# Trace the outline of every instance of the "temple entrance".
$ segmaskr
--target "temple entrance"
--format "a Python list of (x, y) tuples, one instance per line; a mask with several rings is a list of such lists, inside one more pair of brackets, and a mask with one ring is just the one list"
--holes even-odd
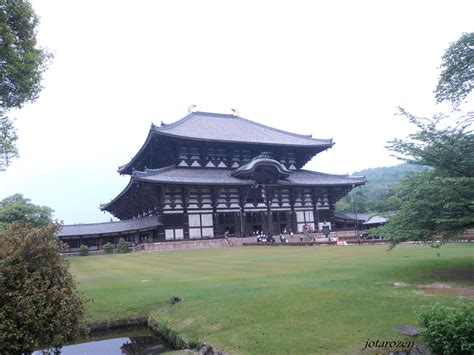
[(290, 217), (289, 215), (290, 211), (271, 211), (271, 218), (268, 218), (267, 212), (261, 211), (258, 212), (246, 212), (246, 216), (245, 220), (246, 226), (246, 232), (247, 236), (257, 235), (260, 231), (274, 236), (281, 234), (290, 232)]
[(230, 212), (226, 213), (217, 213), (217, 219), (216, 234), (221, 236), (232, 237), (236, 235), (236, 230), (240, 229), (240, 227), (235, 228), (239, 222), (238, 214), (234, 212)]
[(288, 213), (287, 211), (273, 211), (272, 214), (272, 223), (271, 230), (273, 234), (283, 234), (285, 229), (286, 229), (288, 233), (289, 218)]
[(251, 236), (256, 235), (263, 231), (265, 231), (264, 228), (263, 221), (264, 223), (264, 212), (246, 212), (246, 220), (245, 218), (246, 225), (246, 229), (248, 236)]

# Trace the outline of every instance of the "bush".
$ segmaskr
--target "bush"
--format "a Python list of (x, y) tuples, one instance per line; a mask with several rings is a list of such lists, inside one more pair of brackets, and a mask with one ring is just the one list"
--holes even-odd
[(124, 238), (120, 238), (118, 243), (117, 245), (117, 249), (119, 253), (128, 253), (129, 251), (129, 246), (127, 242), (126, 242)]
[(159, 327), (159, 331), (162, 336), (162, 337), (167, 338), (170, 332), (167, 321), (163, 320), (160, 324)]
[(194, 349), (198, 349), (200, 348), (202, 344), (199, 340), (195, 339), (191, 339), (188, 343), (189, 348)]
[(429, 307), (425, 307), (422, 312), (420, 318), (420, 322), (422, 327), (421, 334), (426, 344), (434, 354), (444, 354), (448, 355), (453, 354), (474, 354), (474, 305), (463, 304), (461, 303), (453, 307), (449, 307), (436, 303)]
[(60, 256), (60, 244), (54, 234), (57, 230), (58, 226), (52, 224), (44, 227), (34, 227), (28, 224), (13, 223), (5, 230), (0, 232), (0, 354), (11, 354), (28, 353), (40, 347), (57, 348), (66, 343), (73, 341), (80, 331), (85, 311), (83, 303), (85, 298), (77, 294), (75, 281), (69, 270), (68, 261)]
[(107, 242), (107, 243), (103, 245), (103, 249), (105, 254), (112, 254), (113, 252), (113, 245), (109, 242)]
[(89, 247), (86, 245), (81, 245), (79, 251), (79, 255), (82, 256), (87, 256), (89, 252)]

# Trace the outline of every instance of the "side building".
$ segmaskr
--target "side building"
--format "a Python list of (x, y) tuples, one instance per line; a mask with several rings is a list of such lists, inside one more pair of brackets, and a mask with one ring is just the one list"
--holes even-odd
[[(316, 231), (320, 222), (334, 222), (334, 207), (336, 202), (353, 188), (364, 184), (366, 178), (327, 174), (303, 169), (304, 165), (317, 154), (332, 147), (334, 143), (331, 139), (317, 139), (309, 135), (300, 135), (276, 129), (245, 119), (236, 115), (201, 112), (191, 112), (184, 118), (171, 124), (152, 125), (144, 144), (130, 162), (120, 167), (118, 173), (130, 175), (130, 181), (123, 191), (108, 203), (102, 205), (101, 210), (109, 212), (122, 221), (101, 224), (98, 228), (91, 225), (64, 226), (58, 235), (76, 249), (81, 242), (97, 249), (107, 241), (115, 243), (120, 236), (125, 236), (132, 243), (175, 241), (206, 238), (221, 238), (225, 236), (249, 236), (259, 231), (277, 235), (284, 230), (301, 233), (305, 227)], [(139, 228), (135, 226), (150, 221), (154, 221), (153, 227)], [(122, 222), (123, 228), (114, 227)], [(134, 224), (133, 229), (125, 227)]]

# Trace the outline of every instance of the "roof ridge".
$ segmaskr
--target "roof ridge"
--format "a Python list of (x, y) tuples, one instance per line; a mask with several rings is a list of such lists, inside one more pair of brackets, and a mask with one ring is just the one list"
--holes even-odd
[(269, 129), (278, 132), (298, 137), (307, 138), (318, 141), (328, 141), (332, 143), (332, 138), (330, 139), (324, 139), (314, 138), (313, 139), (312, 134), (306, 135), (290, 132), (280, 129), (262, 124), (258, 122), (245, 118), (239, 116), (235, 116), (243, 120), (249, 122), (252, 124)]
[(300, 169), (296, 171), (301, 171), (308, 172), (314, 174), (318, 174), (327, 176), (340, 177), (344, 177), (358, 179), (365, 179), (365, 176), (353, 176), (346, 174), (334, 174), (326, 173), (315, 171), (304, 169)]
[(153, 124), (152, 125), (151, 129), (157, 132), (162, 132), (180, 125), (184, 123), (194, 116), (200, 114), (205, 116), (222, 117), (222, 118), (239, 119), (245, 121), (251, 124), (271, 130), (277, 132), (297, 137), (309, 139), (316, 141), (333, 144), (333, 138), (329, 139), (313, 138), (311, 134), (305, 135), (287, 131), (269, 126), (260, 123), (237, 115), (229, 114), (217, 113), (200, 111), (196, 111), (188, 114), (184, 117), (176, 121), (169, 124), (164, 124), (160, 127)]
[(132, 173), (132, 176), (135, 177), (140, 177), (154, 175), (168, 171), (174, 168), (176, 168), (176, 165), (169, 165), (169, 166), (158, 168), (150, 169), (145, 167), (145, 170), (143, 171), (136, 170), (134, 169)]
[(161, 121), (161, 126), (158, 126), (152, 123), (152, 127), (151, 127), (154, 131), (158, 131), (159, 132), (166, 129), (173, 128), (185, 122), (191, 118), (195, 112), (191, 112), (184, 116), (184, 117), (173, 122), (168, 124)]
[(129, 219), (116, 221), (102, 222), (88, 223), (84, 223), (66, 224), (62, 225), (62, 227), (77, 226), (93, 225), (110, 224), (124, 223), (125, 222), (132, 221), (140, 219), (145, 219), (153, 217), (156, 217), (157, 219), (157, 216), (147, 216), (143, 217)]

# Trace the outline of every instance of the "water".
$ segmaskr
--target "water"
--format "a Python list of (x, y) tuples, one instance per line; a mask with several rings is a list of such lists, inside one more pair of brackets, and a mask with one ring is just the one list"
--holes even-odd
[[(160, 354), (166, 351), (172, 350), (163, 340), (156, 336), (146, 327), (134, 327), (120, 330), (110, 331), (91, 334), (86, 338), (79, 339), (75, 344), (66, 345), (60, 349), (59, 354), (64, 355), (149, 355)], [(55, 354), (53, 350), (40, 350), (34, 352), (33, 355), (46, 355)]]

